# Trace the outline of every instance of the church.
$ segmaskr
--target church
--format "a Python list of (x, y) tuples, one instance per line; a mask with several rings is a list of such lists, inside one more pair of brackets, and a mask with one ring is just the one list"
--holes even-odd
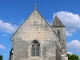
[(20, 26), (12, 36), (11, 38), (12, 46), (10, 53), (10, 57), (9, 60), (68, 60), (67, 54), (66, 51), (66, 46), (65, 31), (65, 27), (58, 17), (57, 14), (55, 17), (52, 23), (52, 25), (49, 25), (47, 21), (46, 23), (46, 21), (38, 11), (36, 8), (35, 8), (31, 14), (29, 16)]

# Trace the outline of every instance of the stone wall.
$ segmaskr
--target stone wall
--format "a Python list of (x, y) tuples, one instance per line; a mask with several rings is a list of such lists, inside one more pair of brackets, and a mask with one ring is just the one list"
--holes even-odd
[[(60, 43), (62, 48), (66, 49), (66, 45), (65, 32), (65, 28), (63, 27), (52, 27), (52, 28), (56, 33), (57, 34), (58, 29), (60, 32)], [(65, 51), (66, 53), (66, 50)]]
[[(56, 58), (56, 43), (55, 42), (60, 39), (58, 37), (49, 25), (42, 17), (35, 9), (33, 12), (27, 19), (18, 29), (14, 34), (11, 39), (12, 39), (12, 47), (14, 50), (14, 58), (12, 59), (17, 60), (55, 60)], [(36, 57), (31, 56), (31, 44), (33, 40), (37, 40), (40, 44), (40, 56), (36, 56)]]

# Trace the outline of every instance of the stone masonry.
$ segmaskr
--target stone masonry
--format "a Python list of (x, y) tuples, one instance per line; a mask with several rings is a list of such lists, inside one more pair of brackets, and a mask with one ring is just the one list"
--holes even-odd
[[(56, 16), (55, 15), (55, 20), (53, 20), (53, 24), (51, 27), (46, 21), (35, 8), (34, 10), (30, 15), (21, 25), (12, 36), (11, 38), (12, 44), (12, 48), (10, 52), (10, 60), (68, 60), (67, 56), (66, 55), (66, 51), (65, 36), (65, 26), (60, 22), (58, 17)], [(32, 41), (33, 41), (36, 40), (39, 42), (40, 46), (39, 52), (39, 56), (32, 56), (31, 53)], [(59, 37), (57, 32), (59, 29), (60, 35)]]

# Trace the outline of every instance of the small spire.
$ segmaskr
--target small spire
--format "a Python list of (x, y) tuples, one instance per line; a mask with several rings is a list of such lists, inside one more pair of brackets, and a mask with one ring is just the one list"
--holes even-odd
[(36, 10), (37, 5), (35, 3), (34, 7)]

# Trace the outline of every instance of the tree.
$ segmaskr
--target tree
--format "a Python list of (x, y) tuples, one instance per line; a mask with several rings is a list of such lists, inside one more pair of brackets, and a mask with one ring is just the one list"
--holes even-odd
[(3, 56), (1, 54), (0, 56), (0, 60), (3, 60)]
[(68, 58), (68, 60), (80, 60), (79, 58), (80, 57), (75, 54), (67, 54)]

